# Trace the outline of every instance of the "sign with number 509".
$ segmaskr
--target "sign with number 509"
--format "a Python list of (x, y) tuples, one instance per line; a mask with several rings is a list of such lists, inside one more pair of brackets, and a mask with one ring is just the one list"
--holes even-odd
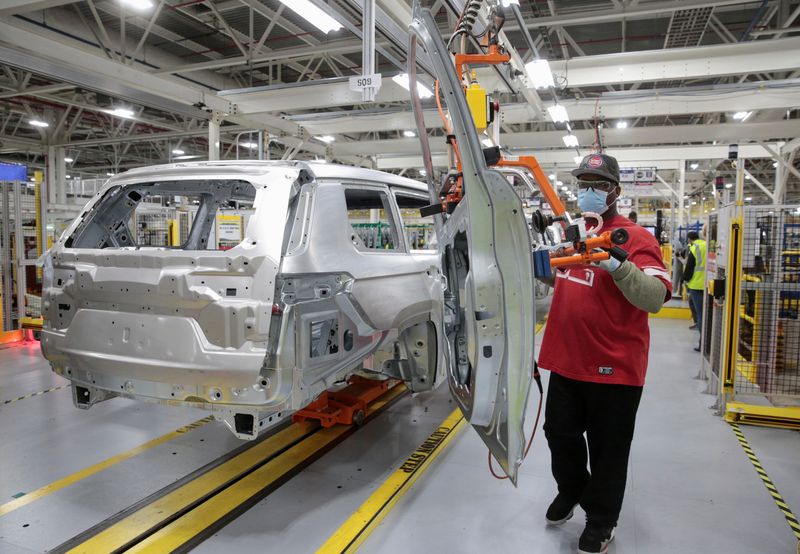
[(367, 88), (372, 88), (376, 90), (380, 89), (381, 85), (381, 74), (372, 74), (374, 75), (362, 76), (354, 76), (349, 78), (349, 87), (351, 91), (362, 91)]

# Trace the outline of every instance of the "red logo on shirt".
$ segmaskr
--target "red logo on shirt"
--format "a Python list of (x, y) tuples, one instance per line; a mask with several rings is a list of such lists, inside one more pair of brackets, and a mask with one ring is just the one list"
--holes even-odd
[(597, 155), (593, 155), (595, 156), (591, 156), (587, 162), (587, 165), (591, 168), (595, 169), (602, 166), (603, 165), (603, 161), (601, 157)]

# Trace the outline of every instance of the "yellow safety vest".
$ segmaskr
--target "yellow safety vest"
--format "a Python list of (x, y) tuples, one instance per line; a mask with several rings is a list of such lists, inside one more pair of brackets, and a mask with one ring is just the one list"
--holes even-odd
[(695, 264), (694, 271), (691, 278), (687, 284), (687, 288), (695, 290), (703, 290), (705, 286), (705, 274), (707, 250), (707, 246), (706, 241), (697, 238), (690, 247), (690, 249), (695, 258)]

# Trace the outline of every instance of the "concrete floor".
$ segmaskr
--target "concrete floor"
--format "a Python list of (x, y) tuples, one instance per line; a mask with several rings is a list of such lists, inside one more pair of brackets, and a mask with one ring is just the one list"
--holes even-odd
[[(708, 410), (714, 398), (700, 393), (704, 385), (695, 379), (700, 358), (691, 348), (696, 336), (685, 321), (653, 320), (650, 369), (637, 424), (625, 504), (613, 552), (794, 553), (796, 541), (728, 426)], [(412, 488), (363, 545), (362, 552), (499, 552), (574, 553), (583, 522), (582, 511), (559, 530), (543, 526), (544, 512), (555, 491), (549, 469), (549, 456), (543, 436), (538, 438), (521, 471), (519, 489), (491, 478), (486, 467), (486, 450), (475, 433), (466, 428)], [(434, 392), (402, 400), (196, 549), (202, 552), (310, 552), (320, 545), (454, 408), (445, 386)], [(28, 492), (205, 416), (201, 411), (142, 403), (118, 398), (84, 411), (72, 408), (70, 388), (0, 406), (0, 505), (19, 492)], [(43, 552), (238, 446), (240, 442), (219, 424), (210, 423), (118, 464), (0, 518), (0, 552)], [(742, 427), (762, 463), (789, 504), (800, 510), (800, 434), (790, 431)], [(64, 383), (50, 372), (35, 345), (0, 349), (0, 401)]]

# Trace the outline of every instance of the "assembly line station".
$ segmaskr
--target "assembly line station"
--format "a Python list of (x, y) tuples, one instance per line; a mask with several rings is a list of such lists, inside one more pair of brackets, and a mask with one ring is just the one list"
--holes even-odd
[[(618, 553), (800, 553), (800, 225), (800, 0), (0, 0), (0, 553), (87, 552), (494, 552), (575, 553), (587, 516), (579, 506), (562, 526), (548, 525), (548, 507), (557, 493), (541, 408), (552, 373), (534, 371), (555, 293), (542, 274), (612, 261), (612, 243), (588, 231), (578, 199), (587, 186), (572, 171), (607, 154), (619, 162), (616, 209), (657, 242), (671, 296), (649, 320), (649, 357), (615, 538), (600, 551)], [(702, 309), (697, 317), (683, 269), (705, 247), (692, 282)], [(470, 199), (485, 193), (488, 216), (470, 220)], [(577, 353), (587, 340), (576, 331), (562, 342)], [(498, 386), (487, 397), (477, 378)]]

